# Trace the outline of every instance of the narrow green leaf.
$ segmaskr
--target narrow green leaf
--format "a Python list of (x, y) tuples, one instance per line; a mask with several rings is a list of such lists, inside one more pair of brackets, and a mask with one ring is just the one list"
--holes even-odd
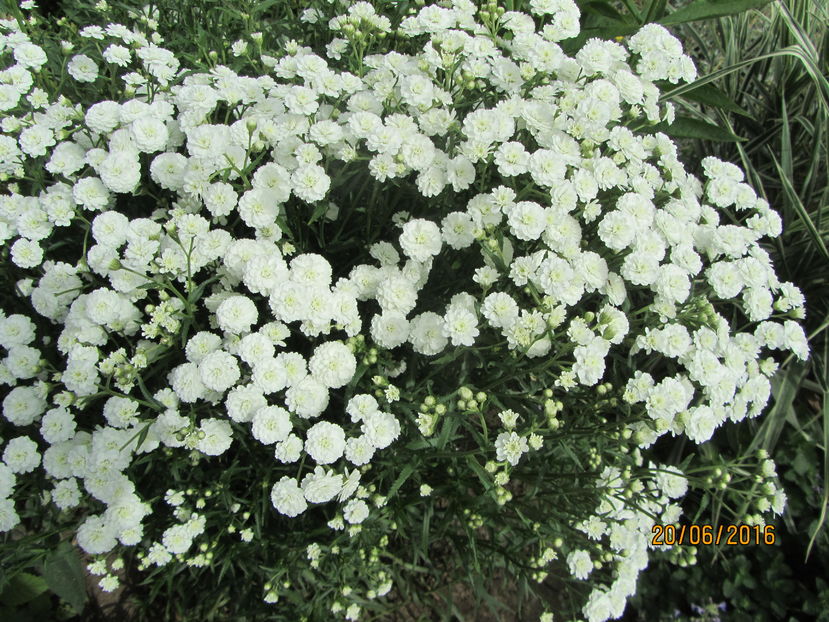
[(78, 614), (82, 611), (87, 600), (86, 587), (84, 577), (84, 572), (81, 560), (75, 549), (67, 542), (63, 542), (45, 560), (42, 574), (49, 588), (70, 605)]
[(649, 23), (660, 19), (664, 16), (667, 2), (667, 0), (652, 0), (645, 14), (645, 23)]
[(829, 340), (824, 340), (823, 349), (823, 355), (820, 359), (823, 369), (820, 378), (823, 386), (822, 399), (822, 420), (823, 468), (823, 480), (824, 484), (819, 517), (810, 538), (806, 553), (806, 560), (810, 555), (814, 545), (826, 521), (829, 504), (829, 486), (824, 485), (829, 479), (829, 363)]
[(386, 497), (389, 499), (393, 497), (407, 480), (415, 471), (415, 465), (408, 463), (403, 468), (401, 472), (387, 492)]
[(716, 125), (690, 117), (677, 116), (672, 124), (662, 123), (644, 130), (654, 132), (660, 131), (672, 137), (698, 139), (719, 142), (736, 142), (745, 140), (734, 135), (730, 132)]
[(588, 2), (580, 7), (583, 12), (592, 13), (599, 16), (624, 23), (626, 22), (625, 17), (620, 13), (609, 3), (605, 1), (596, 0)]
[(779, 371), (772, 379), (772, 393), (774, 397), (774, 403), (771, 409), (764, 415), (763, 422), (748, 449), (749, 454), (761, 448), (771, 451), (775, 446), (789, 414), (793, 412), (793, 404), (798, 392), (801, 382), (807, 371), (807, 366), (799, 361)]
[[(704, 83), (683, 93), (683, 98), (743, 116), (750, 117), (751, 115), (724, 92), (710, 83)], [(693, 87), (693, 83), (689, 86)]]
[(666, 16), (659, 21), (664, 25), (672, 25), (741, 13), (753, 9), (758, 9), (768, 4), (771, 0), (698, 0)]
[(823, 239), (822, 233), (816, 227), (809, 214), (792, 185), (790, 180), (781, 166), (774, 154), (771, 154), (780, 178), (786, 198), (790, 203), (797, 213), (800, 220), (809, 233), (813, 243), (825, 259), (829, 261), (829, 252)]
[(786, 97), (784, 95), (781, 99), (781, 133), (780, 137), (781, 143), (781, 160), (782, 170), (788, 179), (793, 179), (793, 162), (792, 155), (791, 132), (786, 101)]
[(585, 28), (581, 33), (582, 43), (590, 38), (612, 39), (612, 38), (632, 35), (640, 29), (639, 25), (614, 20), (608, 24), (612, 20), (608, 20), (603, 26), (591, 28)]
[(468, 465), (470, 466), (473, 472), (477, 475), (483, 486), (485, 491), (491, 490), (494, 487), (490, 476), (473, 455), (466, 456)]
[(327, 203), (320, 201), (314, 208), (312, 215), (307, 224), (312, 224), (319, 219), (328, 211), (329, 207)]

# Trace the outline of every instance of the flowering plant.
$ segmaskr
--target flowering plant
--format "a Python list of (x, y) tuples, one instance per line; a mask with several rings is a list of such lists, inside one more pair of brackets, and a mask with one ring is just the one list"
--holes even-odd
[[(559, 44), (579, 34), (579, 10), (572, 0), (531, 0), (523, 12), (453, 0), (406, 13), (361, 1), (316, 5), (303, 13), (291, 38), (270, 49), (259, 34), (231, 46), (239, 65), (184, 66), (156, 30), (158, 16), (147, 10), (131, 23), (84, 27), (72, 41), (60, 41), (22, 13), (1, 23), (0, 105), (2, 109), (0, 227), (15, 297), (6, 295), (0, 329), (2, 381), (11, 388), (3, 401), (0, 530), (69, 527), (108, 591), (118, 586), (111, 555), (129, 558), (154, 586), (212, 580), (217, 611), (249, 589), (263, 609), (286, 619), (359, 618), (364, 611), (385, 611), (389, 594), (448, 551), (543, 582), (550, 568), (570, 579), (575, 612), (592, 621), (619, 617), (648, 559), (653, 524), (677, 522), (688, 486), (706, 487), (692, 466), (665, 463), (657, 449), (683, 438), (703, 444), (722, 423), (760, 415), (769, 399), (775, 349), (807, 357), (801, 293), (778, 280), (760, 240), (780, 234), (780, 218), (750, 189), (737, 166), (706, 157), (701, 180), (687, 172), (670, 137), (646, 129), (674, 117), (655, 83), (692, 81), (696, 70), (676, 39), (660, 25), (647, 25), (624, 43), (591, 39), (570, 57)], [(764, 460), (753, 523), (785, 504), (771, 463)]]

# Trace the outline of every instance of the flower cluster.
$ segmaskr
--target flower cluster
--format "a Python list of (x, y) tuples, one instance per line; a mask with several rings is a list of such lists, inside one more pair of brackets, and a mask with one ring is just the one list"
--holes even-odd
[[(366, 2), (356, 2), (328, 21), (308, 12), (302, 19), (328, 32), (325, 53), (291, 40), (280, 56), (261, 56), (269, 72), (248, 76), (223, 66), (188, 71), (158, 39), (120, 24), (82, 29), (81, 40), (97, 42), (62, 61), (70, 78), (88, 89), (101, 87), (103, 68), (120, 78), (119, 101), (49, 94), (40, 87), (48, 55), (15, 20), (2, 21), (0, 172), (7, 188), (0, 198), (0, 238), (19, 277), (17, 288), (56, 338), (39, 340), (33, 319), (16, 312), (0, 317), (1, 379), (12, 388), (3, 401), (4, 437), (0, 478), (0, 531), (16, 526), (16, 482), (41, 466), (57, 509), (84, 507), (76, 541), (88, 554), (103, 555), (119, 547), (140, 547), (145, 568), (180, 561), (209, 528), (202, 513), (167, 494), (175, 520), (158, 527), (158, 500), (141, 487), (134, 464), (182, 459), (199, 465), (250, 462), (285, 530), (319, 509), (331, 530), (356, 535), (384, 515), (390, 477), (368, 481), (401, 436), (430, 449), (433, 435), (458, 413), (431, 398), (428, 365), (450, 365), (470, 353), (508, 361), (515, 373), (495, 384), (540, 380), (543, 396), (513, 392), (512, 409), (486, 407), (490, 396), (457, 386), (457, 411), (481, 414), (486, 464), (475, 477), (491, 477), (494, 499), (503, 507), (518, 495), (509, 484), (557, 434), (562, 421), (594, 417), (590, 403), (615, 390), (614, 414), (594, 414), (634, 448), (631, 461), (597, 468), (604, 458), (591, 447), (596, 501), (575, 524), (585, 541), (559, 544), (572, 577), (586, 581), (605, 566), (582, 611), (589, 621), (620, 616), (646, 562), (653, 520), (676, 521), (687, 480), (646, 462), (641, 452), (667, 433), (703, 443), (722, 422), (760, 415), (769, 399), (776, 349), (807, 357), (801, 292), (777, 278), (761, 239), (780, 234), (780, 219), (733, 165), (706, 157), (703, 180), (688, 173), (667, 135), (634, 133), (629, 120), (672, 121), (673, 107), (660, 104), (656, 80), (691, 81), (696, 71), (677, 40), (661, 26), (648, 25), (625, 44), (591, 39), (571, 58), (558, 43), (577, 34), (579, 12), (573, 0), (532, 0), (528, 12), (480, 12), (467, 0), (427, 5), (395, 26)], [(403, 188), (408, 201), (393, 213), (344, 184), (356, 174), (368, 188)], [(411, 53), (382, 50), (382, 40), (389, 32), (412, 45)], [(381, 571), (366, 591), (374, 599), (389, 591), (388, 575)], [(331, 609), (355, 620), (360, 606), (336, 601)], [(415, 417), (406, 407), (426, 394), (431, 399)], [(535, 559), (542, 568), (558, 555), (544, 551)], [(210, 561), (204, 552), (187, 562), (198, 567)], [(487, 416), (501, 428), (490, 442)], [(337, 236), (356, 225), (348, 246)], [(278, 591), (268, 583), (265, 600), (276, 601)], [(732, 312), (746, 320), (736, 330)]]

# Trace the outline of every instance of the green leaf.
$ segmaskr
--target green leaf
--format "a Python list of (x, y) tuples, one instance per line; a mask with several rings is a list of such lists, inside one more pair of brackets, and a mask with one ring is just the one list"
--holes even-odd
[[(611, 39), (631, 35), (637, 32), (641, 27), (637, 24), (633, 24), (616, 20), (606, 20), (604, 24), (600, 27), (586, 28), (582, 30), (579, 41), (583, 44), (587, 39), (594, 37), (604, 39)], [(573, 52), (577, 51), (580, 47), (579, 44)]]
[(736, 142), (745, 140), (718, 126), (695, 118), (681, 116), (677, 116), (672, 124), (669, 125), (664, 122), (643, 130), (647, 132), (663, 132), (669, 136), (677, 138), (685, 138), (698, 139), (719, 142)]
[(712, 84), (708, 83), (704, 83), (692, 88), (683, 94), (684, 98), (723, 110), (748, 117), (752, 116), (745, 109), (740, 106), (724, 92)]
[(783, 186), (784, 196), (796, 212), (802, 224), (804, 225), (810, 236), (814, 245), (825, 259), (829, 261), (829, 252), (823, 239), (823, 233), (817, 228), (805, 206), (804, 206), (786, 173), (775, 156), (771, 154), (781, 182)]
[(647, 23), (656, 21), (663, 17), (666, 9), (667, 0), (652, 0), (645, 14), (644, 22)]
[(328, 210), (329, 206), (326, 202), (320, 201), (315, 206), (312, 215), (307, 224), (312, 224), (321, 218)]
[(392, 498), (398, 491), (415, 470), (415, 466), (409, 462), (403, 468), (401, 472), (392, 485), (386, 495), (388, 499)]
[(595, 1), (588, 2), (579, 8), (581, 8), (583, 12), (593, 13), (593, 14), (623, 23), (626, 21), (624, 16), (617, 11), (611, 4), (605, 1), (593, 0)]
[(0, 602), (9, 607), (13, 607), (25, 604), (30, 602), (46, 591), (49, 587), (44, 579), (38, 576), (24, 572), (20, 572), (12, 577), (0, 596)]
[(81, 560), (76, 551), (69, 543), (64, 541), (46, 559), (43, 565), (43, 577), (51, 590), (72, 606), (78, 614), (82, 611), (87, 600), (86, 587), (84, 577), (84, 572)]
[(776, 445), (787, 419), (795, 417), (794, 404), (802, 379), (808, 370), (808, 366), (798, 361), (780, 369), (771, 381), (774, 404), (765, 415), (760, 427), (748, 448), (749, 453), (753, 452), (760, 448), (772, 451)]
[(758, 9), (768, 4), (771, 0), (697, 0), (687, 6), (671, 13), (658, 21), (664, 25), (672, 25), (741, 13), (753, 9)]
[(483, 485), (485, 491), (493, 491), (493, 484), (491, 476), (486, 471), (484, 468), (477, 460), (474, 456), (468, 455), (466, 458), (467, 463)]

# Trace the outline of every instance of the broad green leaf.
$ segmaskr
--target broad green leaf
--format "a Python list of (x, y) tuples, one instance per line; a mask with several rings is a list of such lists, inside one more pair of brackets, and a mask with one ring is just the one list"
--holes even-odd
[(13, 607), (25, 604), (30, 602), (48, 589), (48, 585), (44, 579), (38, 576), (24, 572), (20, 572), (12, 577), (0, 596), (0, 602), (9, 607)]
[[(743, 140), (742, 138), (735, 136), (730, 132), (716, 125), (690, 117), (677, 116), (672, 124), (662, 123), (652, 127), (650, 131), (656, 132), (660, 131), (672, 137), (698, 139), (719, 142), (737, 142)], [(646, 127), (645, 131), (649, 131)]]
[(43, 566), (43, 577), (51, 590), (72, 606), (78, 614), (82, 611), (87, 600), (86, 588), (82, 563), (78, 554), (68, 542), (62, 542), (46, 559)]
[(741, 13), (753, 9), (758, 9), (768, 4), (771, 0), (698, 0), (672, 13), (659, 20), (664, 25), (672, 25)]

